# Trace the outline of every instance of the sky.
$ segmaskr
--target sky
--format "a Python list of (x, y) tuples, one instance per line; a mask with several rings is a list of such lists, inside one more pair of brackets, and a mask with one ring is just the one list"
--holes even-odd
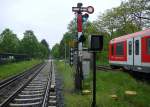
[(45, 38), (49, 45), (51, 49), (56, 43), (59, 43), (62, 38), (64, 33), (67, 32), (67, 27), (70, 21), (75, 17), (73, 12), (72, 11), (72, 7), (76, 6), (78, 2), (82, 2), (84, 7), (91, 6), (95, 7), (94, 8), (94, 13), (89, 15), (89, 20), (91, 21), (96, 20), (99, 14), (99, 13), (103, 13), (105, 10), (110, 9), (114, 7), (119, 6), (122, 0), (0, 0), (0, 33), (6, 28), (8, 28), (12, 30), (16, 35), (17, 33), (18, 38), (21, 39), (23, 38), (23, 33), (27, 30), (33, 30), (35, 34), (39, 41), (40, 41)]

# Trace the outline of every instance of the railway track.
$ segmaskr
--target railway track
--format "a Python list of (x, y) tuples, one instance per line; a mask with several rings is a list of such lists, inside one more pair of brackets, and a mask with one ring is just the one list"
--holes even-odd
[(42, 69), (45, 65), (46, 64), (42, 62), (42, 63), (39, 64), (34, 66), (33, 68), (28, 69), (21, 73), (15, 76), (13, 76), (0, 82), (0, 106), (1, 104), (1, 103), (14, 93), (19, 87), (27, 81), (28, 81), (29, 78), (35, 74), (38, 70)]
[(34, 70), (35, 71), (42, 68), (43, 67), (43, 63), (39, 63), (41, 64), (36, 65), (32, 68), (27, 70), (26, 71), (19, 74), (11, 77), (0, 82), (0, 90), (6, 87), (12, 83), (18, 80), (19, 79), (23, 78), (23, 77), (31, 75), (33, 72), (34, 74)]
[(55, 83), (55, 75), (52, 61), (48, 61), (46, 65), (41, 69), (37, 70), (32, 77), (29, 78), (27, 82), (26, 82), (18, 89), (8, 98), (1, 104), (1, 107), (48, 107), (46, 106), (55, 107), (56, 105), (56, 100)]
[(124, 72), (124, 70), (120, 68), (121, 69), (113, 69), (109, 66), (100, 65), (96, 67), (97, 70), (108, 71), (115, 71), (113, 72), (117, 71), (121, 71), (129, 74), (130, 75), (135, 79), (139, 81), (139, 80), (145, 82), (149, 84), (150, 82), (150, 74), (148, 73), (139, 72), (133, 71), (129, 71), (125, 70)]
[(121, 69), (113, 69), (109, 66), (105, 65), (106, 66), (102, 65), (98, 65), (100, 66), (96, 66), (97, 71), (98, 70), (111, 71), (121, 71)]

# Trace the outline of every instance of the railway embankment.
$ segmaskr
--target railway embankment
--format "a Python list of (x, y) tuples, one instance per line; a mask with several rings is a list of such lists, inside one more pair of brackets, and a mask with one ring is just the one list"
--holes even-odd
[(31, 68), (37, 64), (38, 64), (42, 61), (40, 60), (36, 60), (34, 59), (32, 60), (19, 62), (11, 63), (0, 65), (0, 81), (1, 81), (10, 77), (16, 75), (25, 71), (26, 71), (26, 70)]
[[(55, 73), (53, 65), (53, 62), (50, 60), (48, 60), (43, 63), (39, 64), (35, 67), (32, 68), (32, 70), (28, 71), (28, 74), (24, 75), (22, 79), (20, 78), (23, 82), (20, 86), (20, 87), (15, 90), (7, 99), (3, 100), (3, 101), (0, 106), (2, 107), (15, 106), (15, 107), (18, 106), (24, 107), (25, 106), (39, 107), (56, 106), (56, 99), (55, 84)], [(15, 81), (12, 83), (13, 84)], [(18, 80), (17, 81), (18, 83)]]
[[(105, 72), (105, 69), (101, 70), (96, 70), (101, 72), (97, 72), (97, 88), (96, 86), (97, 92), (97, 106), (100, 107), (150, 107), (150, 102), (149, 104), (150, 98), (150, 85), (144, 82), (140, 81), (138, 81), (129, 74), (124, 72), (120, 72), (116, 71), (116, 72), (113, 71)], [(67, 107), (91, 107), (92, 97), (92, 93), (87, 95), (83, 95), (79, 93), (74, 92), (74, 75), (75, 71), (67, 64), (65, 66), (65, 63), (61, 61), (56, 61), (55, 63), (58, 70), (62, 77), (63, 85), (64, 105)], [(87, 79), (83, 81), (83, 88), (86, 89), (93, 91), (92, 90), (92, 72)]]
[(1, 80), (0, 85), (0, 97), (1, 95), (0, 99), (0, 103), (1, 103), (10, 96), (21, 86), (34, 74), (36, 70), (40, 69), (44, 63), (39, 63), (41, 64), (37, 64), (33, 66), (31, 66), (33, 67), (29, 69), (29, 68), (23, 72), (19, 73), (18, 74), (7, 78), (3, 80)]

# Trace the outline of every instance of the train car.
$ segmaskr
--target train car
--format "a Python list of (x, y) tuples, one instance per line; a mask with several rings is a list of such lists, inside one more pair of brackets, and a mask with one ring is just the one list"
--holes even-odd
[(126, 69), (126, 70), (137, 71), (141, 72), (150, 73), (150, 29), (149, 29), (142, 31), (131, 34), (126, 35), (116, 38), (112, 39), (109, 44), (109, 61), (110, 65), (114, 68), (116, 68), (120, 67)]

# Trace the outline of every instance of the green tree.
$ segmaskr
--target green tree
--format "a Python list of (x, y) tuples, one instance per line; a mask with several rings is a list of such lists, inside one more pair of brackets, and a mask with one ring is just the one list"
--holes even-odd
[[(47, 58), (49, 55), (50, 54), (50, 49), (49, 49), (49, 46), (47, 42), (45, 39), (41, 40), (41, 42), (40, 45), (42, 45), (41, 49), (42, 48), (41, 52), (42, 52), (44, 57)], [(43, 47), (43, 48), (42, 47)]]
[(17, 53), (18, 52), (19, 42), (20, 42), (16, 35), (17, 34), (14, 34), (11, 30), (7, 28), (7, 29), (4, 30), (0, 35), (0, 50), (1, 52), (12, 53)]
[(127, 3), (129, 8), (130, 8), (131, 16), (132, 19), (140, 28), (145, 27), (147, 28), (150, 27), (150, 1), (148, 0), (128, 0), (130, 1), (126, 2)]
[(59, 47), (60, 45), (59, 44), (55, 44), (52, 49), (51, 51), (51, 55), (56, 58), (60, 58)]
[(48, 50), (49, 48), (49, 46), (46, 40), (44, 39), (41, 40), (41, 44), (43, 44)]
[(39, 55), (39, 44), (37, 39), (33, 32), (34, 31), (28, 30), (26, 31), (25, 31), (23, 39), (21, 40), (20, 51), (23, 53), (30, 55), (32, 57), (38, 57)]
[(43, 59), (48, 58), (49, 54), (49, 50), (48, 50), (46, 46), (45, 48), (45, 44), (44, 46), (41, 42), (38, 46), (38, 50), (39, 49), (37, 54), (38, 58), (42, 58)]
[[(62, 40), (60, 42), (60, 46), (59, 50), (60, 56), (61, 58), (65, 58), (65, 53), (67, 58), (69, 57), (69, 52), (70, 48), (69, 43), (73, 41), (74, 40), (76, 39), (74, 39), (76, 35), (74, 35), (70, 32), (66, 32), (63, 36)], [(66, 50), (66, 54), (65, 52)]]
[(132, 17), (132, 10), (130, 6), (129, 8), (129, 3), (127, 2), (122, 2), (121, 5), (115, 8), (110, 9), (106, 11), (106, 12), (99, 16), (96, 22), (97, 22), (96, 25), (100, 30), (102, 29), (103, 31), (108, 32), (111, 37), (112, 38), (120, 36), (131, 33), (141, 30), (141, 27), (136, 23), (135, 22)]

